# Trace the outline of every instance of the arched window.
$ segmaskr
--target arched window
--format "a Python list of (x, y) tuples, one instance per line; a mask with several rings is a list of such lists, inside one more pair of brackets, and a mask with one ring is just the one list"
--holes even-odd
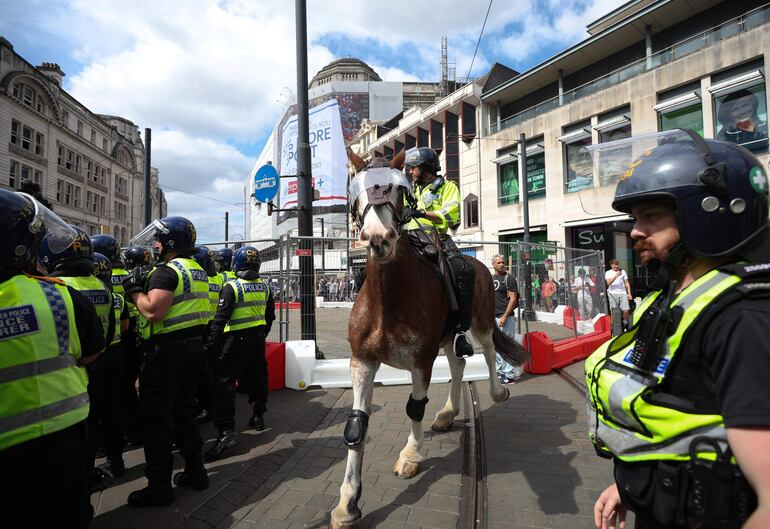
[(126, 228), (124, 227), (121, 228), (121, 233), (120, 242), (121, 246), (126, 246)]
[(120, 240), (120, 227), (116, 225), (114, 228), (114, 238)]
[(478, 227), (479, 223), (478, 198), (477, 196), (471, 193), (464, 198), (464, 224), (465, 228), (469, 228)]
[(45, 90), (29, 77), (22, 77), (12, 82), (9, 92), (14, 97), (18, 99), (25, 105), (30, 108), (47, 116), (51, 116), (53, 102)]

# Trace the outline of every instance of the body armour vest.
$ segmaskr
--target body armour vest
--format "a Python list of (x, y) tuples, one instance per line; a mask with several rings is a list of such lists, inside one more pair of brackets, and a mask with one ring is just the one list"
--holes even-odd
[(75, 364), (81, 356), (80, 341), (74, 316), (74, 306), (66, 286), (51, 278), (42, 279), (19, 275), (0, 284), (0, 345), (4, 353), (0, 356), (0, 450), (64, 429), (84, 420), (89, 412), (86, 372)]
[(69, 286), (76, 290), (88, 299), (93, 305), (96, 310), (97, 315), (102, 325), (103, 336), (106, 342), (109, 327), (110, 313), (113, 309), (113, 302), (111, 293), (99, 279), (92, 275), (87, 276), (58, 277)]
[(208, 276), (209, 286), (210, 320), (213, 320), (217, 310), (219, 300), (219, 296), (224, 282), (222, 275), (218, 274), (213, 276)]
[(238, 278), (228, 283), (235, 291), (236, 301), (233, 311), (227, 324), (224, 329), (224, 333), (251, 328), (266, 325), (265, 316), (267, 297), (268, 299), (269, 289), (265, 283), (260, 279), (248, 280)]

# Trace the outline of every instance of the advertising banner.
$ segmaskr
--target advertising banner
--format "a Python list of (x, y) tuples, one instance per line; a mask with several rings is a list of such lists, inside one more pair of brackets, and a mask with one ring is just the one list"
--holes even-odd
[[(314, 206), (346, 205), (347, 169), (346, 164), (347, 160), (341, 125), (339, 105), (336, 100), (331, 100), (310, 109), (309, 116), (309, 133), (313, 186), (319, 198), (313, 202)], [(288, 120), (282, 129), (282, 137), (280, 171), (280, 175), (297, 175), (297, 115)], [(280, 200), (282, 209), (296, 206), (298, 201), (298, 184), (296, 178), (281, 178)]]

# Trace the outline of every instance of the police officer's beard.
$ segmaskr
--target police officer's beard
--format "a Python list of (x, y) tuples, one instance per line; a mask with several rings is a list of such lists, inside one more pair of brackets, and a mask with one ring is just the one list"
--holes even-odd
[(660, 252), (652, 245), (645, 240), (639, 240), (634, 245), (634, 250), (641, 253), (643, 251), (648, 250), (656, 253), (656, 257), (653, 258), (646, 263), (648, 273), (654, 277), (650, 284), (654, 289), (663, 289), (667, 288), (671, 280), (682, 281), (686, 274), (694, 265), (697, 258), (690, 253), (681, 242), (677, 242), (672, 248)]

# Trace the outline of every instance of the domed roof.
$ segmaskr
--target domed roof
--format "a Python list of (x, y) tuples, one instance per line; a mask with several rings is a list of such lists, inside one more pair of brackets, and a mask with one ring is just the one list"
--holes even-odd
[(336, 81), (382, 81), (379, 75), (370, 66), (360, 59), (351, 57), (338, 58), (322, 68), (313, 78), (310, 83), (310, 88), (333, 80)]

